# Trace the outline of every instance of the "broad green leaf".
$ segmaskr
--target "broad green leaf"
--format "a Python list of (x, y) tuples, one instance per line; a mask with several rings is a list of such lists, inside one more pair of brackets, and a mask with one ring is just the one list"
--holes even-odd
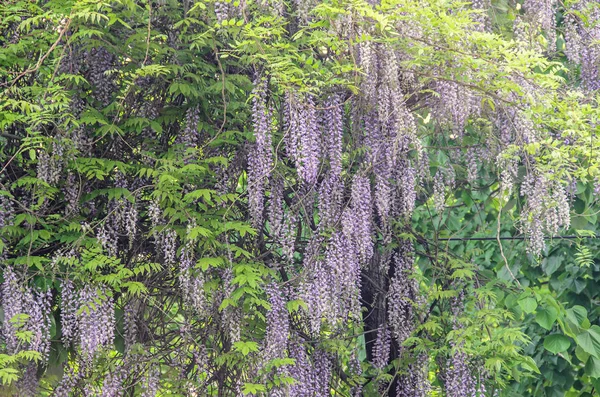
[(536, 315), (535, 320), (540, 326), (547, 330), (551, 330), (558, 316), (558, 312), (555, 308), (551, 307), (547, 307), (545, 308), (541, 308), (537, 311)]
[(555, 354), (566, 351), (570, 347), (571, 343), (569, 338), (561, 334), (553, 334), (555, 335), (550, 335), (544, 338), (543, 344), (545, 349)]
[(587, 311), (584, 307), (576, 305), (571, 308), (567, 309), (566, 313), (566, 317), (568, 321), (579, 327), (583, 329), (587, 329), (590, 327), (590, 323), (587, 317)]
[(527, 297), (528, 298), (521, 299), (517, 302), (523, 311), (524, 312), (528, 314), (532, 313), (536, 310), (537, 306), (537, 302), (535, 298)]
[(599, 359), (595, 357), (590, 357), (587, 361), (585, 367), (585, 373), (590, 376), (596, 378), (600, 378), (600, 359)]
[(589, 353), (592, 357), (600, 358), (600, 326), (595, 325), (590, 328), (579, 334), (576, 339), (577, 343), (585, 352)]

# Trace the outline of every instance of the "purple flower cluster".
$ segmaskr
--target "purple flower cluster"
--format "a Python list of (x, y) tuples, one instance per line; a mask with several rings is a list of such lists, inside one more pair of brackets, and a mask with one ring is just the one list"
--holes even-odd
[(473, 9), (478, 12), (471, 17), (475, 23), (476, 30), (481, 31), (491, 31), (491, 22), (487, 11), (491, 8), (491, 0), (473, 0), (472, 3)]
[(319, 334), (322, 322), (324, 318), (331, 318), (330, 312), (332, 307), (331, 284), (331, 275), (326, 269), (319, 257), (322, 240), (318, 234), (313, 234), (306, 247), (303, 260), (304, 276), (303, 282), (300, 286), (300, 297), (308, 305), (306, 316), (309, 322), (309, 331), (315, 336)]
[(394, 268), (394, 274), (390, 282), (387, 298), (388, 314), (388, 320), (394, 337), (398, 344), (402, 345), (405, 340), (410, 336), (414, 328), (413, 321), (413, 300), (416, 294), (416, 287), (414, 281), (409, 278), (413, 270), (412, 257), (396, 254), (393, 258)]
[(467, 176), (467, 181), (472, 185), (477, 181), (478, 175), (478, 162), (477, 151), (473, 148), (469, 148), (467, 151), (465, 160), (466, 164)]
[(293, 0), (293, 2), (296, 13), (298, 19), (301, 24), (306, 24), (310, 19), (310, 14), (311, 10), (313, 10), (316, 5), (314, 0)]
[(60, 139), (54, 139), (52, 145), (52, 150), (43, 149), (38, 153), (37, 172), (37, 178), (52, 186), (56, 185), (60, 181), (64, 165), (65, 155), (65, 143)]
[(231, 3), (224, 1), (215, 1), (214, 8), (217, 21), (222, 22), (229, 19), (230, 18), (231, 10)]
[[(545, 34), (548, 45), (548, 50), (553, 51), (555, 50), (556, 44), (556, 0), (525, 0), (523, 4), (524, 13), (523, 20), (521, 23), (526, 22), (530, 31), (530, 36), (534, 37), (541, 33)], [(531, 42), (535, 42), (535, 40), (531, 40)]]
[(343, 183), (339, 176), (332, 173), (327, 173), (320, 185), (318, 193), (318, 207), (320, 219), (319, 227), (320, 226), (325, 228), (332, 227), (338, 223), (341, 215), (341, 210), (343, 199), (343, 194), (344, 188)]
[(197, 313), (200, 314), (204, 313), (206, 306), (206, 300), (204, 296), (204, 277), (202, 273), (197, 274), (194, 272), (195, 262), (194, 256), (193, 241), (188, 241), (182, 250), (179, 265), (179, 283), (184, 302)]
[(66, 203), (65, 212), (65, 216), (70, 216), (74, 215), (78, 213), (80, 208), (79, 200), (80, 190), (80, 185), (77, 177), (73, 173), (69, 173), (65, 184), (63, 189), (64, 193), (64, 198)]
[(290, 367), (290, 375), (296, 382), (289, 387), (289, 397), (326, 397), (330, 395), (329, 381), (331, 377), (331, 359), (327, 353), (316, 348), (309, 357), (305, 347), (300, 341), (294, 339), (289, 342), (289, 357), (295, 360), (295, 364)]
[[(230, 305), (223, 310), (222, 317), (222, 326), (232, 344), (240, 340), (241, 336), (242, 318), (241, 308)], [(235, 289), (233, 272), (231, 268), (228, 268), (224, 270), (221, 278), (223, 283), (223, 298), (230, 298)]]
[(560, 228), (568, 228), (570, 224), (570, 208), (566, 190), (558, 181), (551, 181), (543, 175), (528, 174), (521, 186), (521, 193), (526, 199), (521, 218), (521, 230), (528, 238), (528, 252), (534, 255), (539, 255), (545, 247), (544, 236), (544, 232), (551, 234), (556, 234)]
[(248, 154), (248, 186), (250, 215), (254, 226), (257, 227), (262, 224), (263, 218), (265, 186), (268, 184), (268, 180), (272, 165), (271, 130), (271, 114), (268, 108), (267, 101), (267, 83), (265, 79), (257, 78), (254, 83), (253, 100), (253, 125), (255, 142)]
[(37, 376), (37, 372), (38, 366), (34, 363), (28, 363), (23, 372), (22, 376), (17, 383), (18, 397), (35, 397), (40, 395), (38, 393), (39, 389), (39, 380)]
[(136, 301), (132, 299), (126, 303), (123, 309), (123, 325), (124, 333), (123, 337), (125, 346), (125, 350), (126, 352), (130, 350), (132, 346), (136, 343), (138, 334), (138, 310)]
[(300, 121), (299, 125), (300, 129), (298, 132), (300, 144), (300, 152), (298, 170), (299, 177), (310, 186), (316, 184), (318, 173), (322, 146), (320, 129), (318, 123), (317, 114), (314, 101), (311, 95), (306, 95), (299, 113)]
[(401, 215), (407, 217), (412, 216), (416, 201), (416, 192), (415, 188), (416, 184), (416, 172), (414, 168), (409, 165), (406, 161), (400, 161), (396, 170), (397, 191), (395, 200), (392, 203), (392, 211), (394, 215)]
[[(396, 391), (396, 397), (424, 397), (429, 395), (430, 385), (428, 380), (427, 363), (427, 356), (420, 354), (414, 359), (416, 360), (408, 365), (407, 372), (399, 376)], [(466, 395), (463, 397), (472, 397)]]
[(157, 395), (160, 385), (160, 375), (161, 375), (159, 367), (156, 366), (149, 369), (145, 377), (141, 397), (154, 397)]
[(272, 178), (270, 183), (271, 187), (270, 191), (269, 204), (267, 212), (267, 217), (272, 238), (278, 238), (281, 234), (283, 226), (284, 210), (283, 204), (284, 182), (282, 178)]
[(446, 373), (445, 385), (446, 391), (448, 397), (453, 397), (476, 396), (476, 383), (468, 364), (468, 357), (463, 351), (458, 350), (453, 353), (451, 358), (448, 362)]
[(350, 318), (356, 320), (360, 320), (360, 304), (359, 300), (360, 290), (360, 266), (358, 262), (358, 258), (352, 246), (342, 232), (336, 232), (331, 238), (327, 246), (327, 250), (325, 256), (325, 268), (330, 284), (327, 289), (329, 294), (329, 302), (328, 315), (330, 324), (334, 325), (339, 321), (345, 322)]
[(266, 331), (263, 348), (262, 347), (263, 360), (267, 362), (274, 359), (285, 357), (290, 326), (288, 316), (285, 300), (278, 285), (274, 283), (270, 283), (264, 288), (267, 294), (270, 307), (266, 317)]
[(294, 93), (288, 93), (286, 96), (285, 111), (285, 141), (288, 154), (295, 162), (299, 178), (309, 186), (313, 186), (316, 182), (320, 163), (322, 146), (321, 139), (321, 129), (319, 125), (316, 108), (312, 96), (308, 95), (300, 96)]
[(446, 190), (454, 188), (455, 180), (455, 174), (452, 166), (446, 168), (439, 168), (434, 176), (433, 185), (433, 193), (434, 205), (437, 211), (441, 213), (445, 209), (446, 194)]
[(350, 205), (347, 207), (342, 216), (342, 222), (343, 232), (346, 237), (354, 246), (359, 256), (361, 265), (366, 264), (371, 258), (373, 254), (373, 244), (371, 232), (372, 230), (372, 201), (370, 183), (369, 179), (358, 174), (353, 177)]
[(14, 215), (14, 208), (9, 198), (3, 195), (0, 195), (0, 230), (6, 226), (11, 226)]
[(435, 90), (439, 96), (432, 98), (433, 102), (431, 104), (433, 114), (437, 120), (443, 123), (447, 123), (452, 126), (454, 133), (458, 138), (462, 138), (469, 116), (479, 113), (479, 101), (473, 92), (463, 85), (453, 81), (443, 80), (438, 80), (435, 85)]
[(77, 321), (78, 300), (74, 285), (70, 279), (66, 278), (61, 281), (61, 298), (60, 300), (62, 339), (63, 344), (68, 347), (73, 343), (77, 335)]
[(158, 203), (154, 201), (148, 205), (148, 215), (150, 219), (152, 228), (152, 233), (157, 253), (162, 253), (164, 263), (169, 266), (175, 265), (176, 261), (176, 255), (177, 241), (178, 237), (176, 232), (172, 229), (164, 228), (165, 220), (161, 209)]
[[(110, 256), (117, 256), (119, 252), (119, 236), (124, 235), (128, 236), (129, 248), (132, 248), (137, 234), (138, 214), (136, 203), (130, 201), (126, 198), (119, 198), (110, 201), (107, 209), (108, 214), (105, 221), (98, 230), (96, 237), (103, 248)], [(125, 177), (121, 172), (117, 172), (115, 176), (115, 185), (120, 188), (127, 189), (129, 185)]]
[(127, 376), (127, 368), (124, 364), (120, 364), (113, 370), (108, 373), (104, 379), (102, 385), (101, 392), (99, 393), (99, 397), (120, 397), (124, 395), (124, 391), (123, 383)]
[(198, 106), (189, 108), (186, 112), (184, 128), (180, 135), (177, 136), (176, 140), (176, 144), (184, 145), (185, 148), (194, 148), (199, 142), (198, 126), (200, 121), (200, 110)]
[(375, 342), (373, 349), (373, 366), (378, 369), (382, 369), (388, 365), (390, 356), (391, 340), (390, 332), (386, 325), (380, 325)]
[(342, 169), (342, 155), (343, 133), (343, 114), (344, 110), (341, 96), (338, 94), (332, 94), (324, 103), (325, 110), (322, 111), (322, 126), (325, 139), (325, 151), (329, 160), (331, 174), (340, 177)]
[(291, 211), (285, 212), (282, 226), (280, 243), (282, 247), (282, 252), (285, 259), (290, 262), (293, 260), (295, 249), (295, 245), (297, 230), (298, 215), (292, 209)]
[[(3, 276), (4, 280), (1, 287), (1, 304), (4, 315), (2, 327), (2, 334), (6, 344), (6, 349), (10, 355), (20, 351), (27, 350), (35, 351), (41, 354), (43, 362), (47, 362), (50, 350), (51, 303), (52, 297), (51, 290), (43, 291), (37, 290), (25, 284), (18, 276), (13, 267), (7, 265), (4, 269)], [(22, 341), (16, 334), (20, 331), (30, 331), (30, 337)]]
[(112, 296), (108, 295), (108, 289), (103, 286), (98, 287), (88, 284), (83, 287), (77, 295), (78, 311), (77, 326), (76, 333), (78, 336), (80, 349), (84, 360), (90, 362), (103, 347), (112, 345), (114, 340), (115, 322), (114, 302)]
[(93, 96), (105, 106), (110, 102), (113, 93), (116, 89), (115, 78), (111, 75), (107, 74), (107, 72), (115, 67), (115, 57), (103, 47), (93, 48), (87, 53), (86, 64), (90, 66), (87, 75), (87, 79), (93, 87)]

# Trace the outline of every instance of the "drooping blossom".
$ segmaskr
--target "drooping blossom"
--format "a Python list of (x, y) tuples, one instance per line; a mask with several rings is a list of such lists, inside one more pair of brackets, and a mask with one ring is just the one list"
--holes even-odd
[(284, 357), (287, 346), (290, 324), (289, 326), (288, 314), (283, 296), (278, 285), (274, 283), (270, 283), (265, 288), (270, 306), (270, 310), (267, 312), (266, 321), (266, 332), (262, 352), (264, 361), (267, 362), (271, 360)]
[(267, 102), (267, 81), (261, 78), (257, 78), (254, 84), (252, 112), (253, 110), (253, 127), (255, 142), (250, 150), (248, 154), (248, 181), (249, 207), (253, 225), (256, 227), (262, 224), (263, 216), (265, 188), (268, 184), (272, 163), (271, 132), (271, 117)]
[(372, 228), (372, 201), (370, 183), (368, 178), (357, 174), (353, 179), (350, 204), (343, 213), (342, 219), (343, 231), (347, 239), (354, 244), (356, 250), (359, 256), (361, 264), (366, 264), (373, 254), (373, 243), (371, 234)]

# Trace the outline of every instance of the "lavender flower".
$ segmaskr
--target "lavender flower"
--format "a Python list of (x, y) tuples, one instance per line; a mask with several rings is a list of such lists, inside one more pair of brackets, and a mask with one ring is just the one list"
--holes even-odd
[(107, 74), (107, 72), (115, 66), (115, 57), (104, 48), (100, 47), (98, 48), (92, 48), (88, 55), (86, 63), (89, 67), (87, 78), (93, 88), (93, 95), (99, 102), (105, 106), (110, 102), (112, 95), (116, 88), (115, 80), (113, 76)]
[(325, 257), (325, 271), (329, 274), (330, 284), (328, 287), (331, 301), (329, 311), (330, 312), (329, 319), (330, 324), (335, 325), (339, 319), (344, 323), (349, 317), (359, 321), (360, 317), (360, 304), (359, 300), (360, 290), (360, 267), (358, 262), (358, 258), (350, 243), (341, 232), (336, 232), (332, 237), (328, 244), (328, 248)]
[(160, 387), (160, 370), (158, 366), (154, 366), (147, 373), (145, 377), (145, 381), (143, 385), (143, 391), (141, 395), (143, 397), (155, 397), (157, 394)]
[(83, 358), (89, 363), (100, 349), (113, 343), (115, 330), (114, 303), (112, 297), (108, 295), (106, 287), (97, 288), (88, 284), (79, 292), (79, 308), (78, 312), (79, 316), (78, 320), (79, 330), (79, 345)]
[(388, 318), (394, 337), (399, 345), (402, 345), (405, 340), (410, 336), (413, 330), (413, 315), (412, 300), (414, 299), (416, 288), (413, 281), (409, 279), (409, 275), (412, 270), (412, 261), (410, 257), (397, 254), (394, 257), (394, 275), (391, 281), (387, 297), (388, 303)]
[(10, 320), (15, 319), (17, 315), (23, 313), (23, 289), (12, 266), (6, 266), (3, 275), (4, 281), (2, 284), (1, 294), (2, 298), (2, 307), (4, 315), (2, 334), (5, 340), (7, 350), (9, 354), (16, 354), (18, 345), (18, 339), (16, 335), (17, 329), (17, 325)]
[(446, 392), (448, 397), (454, 397), (475, 396), (476, 388), (475, 380), (468, 365), (468, 357), (463, 351), (455, 351), (448, 362), (448, 366), (446, 370), (446, 379), (445, 384)]
[(332, 173), (328, 173), (323, 180), (319, 188), (318, 195), (318, 205), (320, 220), (320, 226), (326, 227), (331, 227), (338, 223), (341, 215), (341, 211), (344, 187), (340, 178)]
[(66, 202), (65, 213), (66, 216), (70, 216), (78, 213), (80, 208), (79, 199), (79, 184), (77, 179), (73, 173), (69, 173), (65, 185), (63, 189), (65, 202)]
[(185, 126), (182, 132), (176, 139), (176, 144), (182, 144), (187, 148), (191, 148), (195, 147), (198, 143), (198, 126), (200, 119), (200, 110), (198, 106), (189, 108), (186, 112), (185, 119)]
[(269, 303), (271, 307), (267, 314), (266, 319), (267, 327), (262, 352), (264, 361), (267, 362), (274, 359), (284, 357), (289, 333), (289, 326), (288, 313), (285, 305), (285, 301), (279, 288), (276, 283), (271, 283), (265, 287), (268, 297)]
[(256, 141), (249, 153), (248, 164), (248, 180), (249, 202), (250, 212), (253, 224), (256, 228), (262, 224), (264, 201), (264, 191), (267, 184), (271, 166), (272, 166), (270, 112), (267, 106), (267, 87), (266, 80), (258, 78), (255, 81), (253, 104), (253, 120), (254, 134)]
[(373, 254), (373, 245), (371, 233), (372, 223), (371, 214), (372, 216), (371, 195), (370, 184), (367, 178), (356, 174), (353, 180), (350, 205), (344, 212), (342, 219), (343, 231), (347, 239), (352, 242), (355, 246), (362, 264), (366, 264)]
[(71, 345), (77, 336), (78, 331), (77, 314), (78, 306), (77, 308), (78, 298), (74, 286), (71, 280), (66, 278), (61, 281), (61, 298), (60, 303), (61, 317), (62, 341), (65, 346)]
[(570, 209), (565, 187), (558, 182), (554, 181), (552, 182), (542, 175), (530, 174), (526, 176), (521, 188), (521, 195), (527, 198), (521, 217), (521, 230), (528, 238), (528, 244), (527, 248), (528, 252), (534, 255), (539, 255), (545, 246), (544, 237), (544, 232), (551, 234), (556, 234), (560, 228), (568, 228), (570, 224)]
[(378, 369), (382, 369), (388, 364), (389, 360), (391, 343), (390, 332), (388, 328), (384, 325), (380, 325), (375, 342), (375, 344), (373, 347), (373, 366)]
[(268, 210), (267, 212), (270, 231), (272, 238), (277, 238), (281, 235), (283, 224), (284, 211), (283, 206), (284, 183), (282, 178), (273, 178), (271, 181), (271, 186)]
[(286, 114), (286, 118), (284, 126), (285, 130), (287, 153), (295, 162), (299, 178), (308, 185), (311, 186), (316, 183), (320, 160), (322, 147), (320, 134), (320, 130), (313, 98), (309, 94), (301, 98), (294, 93), (287, 93), (285, 107)]
[(331, 173), (336, 176), (340, 176), (342, 168), (342, 149), (343, 127), (343, 105), (341, 96), (338, 94), (333, 94), (324, 103), (326, 109), (322, 111), (322, 126), (324, 130), (325, 140), (325, 148), (329, 161)]

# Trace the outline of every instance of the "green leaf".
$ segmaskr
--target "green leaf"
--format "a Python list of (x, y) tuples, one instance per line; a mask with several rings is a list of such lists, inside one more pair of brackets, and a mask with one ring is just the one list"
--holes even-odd
[(576, 339), (577, 343), (584, 351), (588, 353), (592, 356), (596, 358), (600, 359), (600, 326), (595, 325), (579, 334)]
[(234, 348), (236, 351), (240, 351), (244, 356), (247, 356), (250, 352), (254, 352), (258, 351), (258, 343), (250, 341), (242, 342), (244, 341), (239, 341), (234, 343)]
[(575, 331), (579, 331), (580, 328), (584, 330), (590, 328), (590, 322), (587, 317), (587, 311), (584, 307), (580, 306), (576, 306), (569, 308), (566, 312), (566, 319), (571, 323), (578, 329)]
[(570, 347), (571, 343), (569, 338), (561, 334), (553, 334), (555, 335), (550, 335), (545, 338), (543, 344), (545, 349), (549, 351), (554, 354), (566, 351)]
[(252, 394), (257, 394), (258, 392), (262, 392), (266, 391), (265, 385), (249, 383), (245, 383), (243, 388), (242, 391), (245, 395)]
[(536, 310), (537, 306), (537, 302), (534, 298), (528, 297), (518, 301), (519, 306), (520, 306), (523, 311), (524, 312), (528, 314), (532, 313)]
[(590, 355), (583, 350), (580, 346), (577, 346), (575, 350), (575, 354), (578, 359), (582, 362), (585, 363), (589, 359)]
[(547, 330), (551, 330), (553, 325), (556, 320), (558, 316), (558, 312), (555, 308), (551, 307), (543, 308), (539, 309), (536, 314), (535, 321), (543, 328)]
[(297, 312), (302, 308), (306, 309), (307, 311), (308, 307), (307, 305), (304, 301), (300, 300), (291, 300), (286, 303), (287, 310), (291, 313)]
[(586, 362), (585, 369), (585, 373), (590, 376), (596, 378), (600, 378), (600, 359), (594, 357), (590, 357), (590, 359)]
[(532, 357), (526, 356), (525, 356), (523, 361), (521, 363), (522, 366), (540, 375), (540, 371), (536, 363), (533, 359)]

